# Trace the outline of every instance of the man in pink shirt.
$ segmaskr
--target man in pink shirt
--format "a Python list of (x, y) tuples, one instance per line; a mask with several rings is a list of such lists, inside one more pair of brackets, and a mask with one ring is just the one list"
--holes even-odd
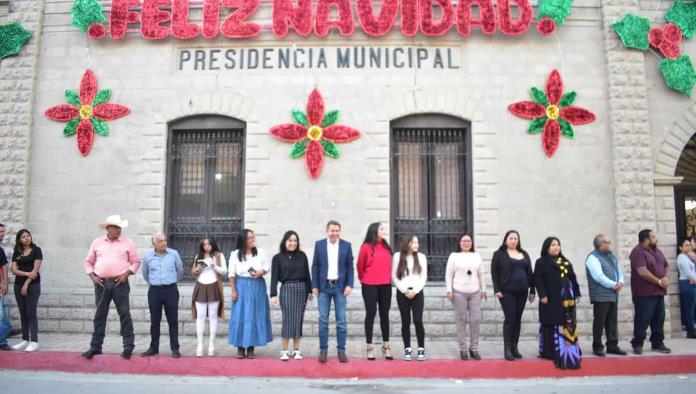
[(106, 323), (110, 305), (113, 300), (120, 319), (121, 331), (124, 349), (120, 356), (125, 359), (129, 359), (134, 349), (134, 335), (129, 303), (129, 294), (130, 290), (128, 277), (136, 273), (140, 265), (140, 261), (134, 243), (129, 239), (121, 235), (121, 229), (127, 227), (128, 222), (117, 215), (111, 215), (99, 226), (106, 229), (106, 235), (95, 239), (92, 243), (84, 264), (87, 273), (94, 284), (95, 290), (96, 310), (94, 320), (94, 329), (89, 349), (81, 355), (89, 360), (96, 355), (102, 354), (102, 346), (105, 335)]

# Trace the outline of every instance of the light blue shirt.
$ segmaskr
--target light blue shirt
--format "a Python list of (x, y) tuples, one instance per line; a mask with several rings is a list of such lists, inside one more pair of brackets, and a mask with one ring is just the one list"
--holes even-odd
[(617, 263), (617, 272), (618, 278), (610, 278), (605, 275), (601, 267), (601, 263), (594, 255), (590, 254), (587, 259), (585, 264), (589, 271), (593, 279), (597, 282), (602, 286), (606, 288), (612, 289), (619, 283), (624, 283), (624, 276), (620, 266), (619, 267)]
[(173, 249), (167, 248), (165, 254), (159, 255), (153, 250), (149, 252), (144, 256), (142, 264), (142, 273), (145, 280), (151, 285), (166, 285), (173, 284), (182, 279), (183, 275), (183, 265), (179, 253)]
[(677, 260), (677, 264), (679, 273), (679, 280), (696, 280), (696, 267), (689, 257), (683, 253), (678, 256)]

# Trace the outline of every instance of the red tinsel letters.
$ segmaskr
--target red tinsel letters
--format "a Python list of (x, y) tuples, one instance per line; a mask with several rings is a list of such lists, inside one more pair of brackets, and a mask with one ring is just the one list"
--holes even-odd
[[(450, 0), (418, 0), (420, 7), (420, 24), (422, 33), (427, 36), (439, 36), (448, 32), (453, 25), (454, 17), (454, 10)], [(438, 22), (434, 21), (433, 8), (433, 3), (436, 3), (442, 10), (441, 16)]]
[(140, 6), (140, 0), (112, 0), (110, 18), (110, 34), (113, 39), (118, 40), (123, 38), (126, 32), (128, 23), (129, 24), (137, 23), (140, 19), (140, 13), (130, 10), (130, 8)]
[(298, 0), (296, 8), (293, 4), (293, 0), (274, 0), (273, 7), (273, 31), (276, 36), (283, 37), (287, 35), (289, 30), (289, 26), (292, 26), (297, 33), (302, 36), (308, 36), (312, 29), (312, 0)]
[(169, 22), (171, 18), (171, 13), (160, 8), (163, 6), (167, 6), (171, 5), (171, 0), (144, 0), (142, 8), (142, 20), (141, 33), (144, 38), (152, 40), (159, 40), (167, 38), (170, 30), (166, 27), (160, 25)]
[[(318, 36), (326, 36), (330, 29), (337, 28), (342, 36), (348, 36), (353, 34), (354, 30), (354, 23), (350, 0), (318, 0), (317, 5), (315, 21), (315, 31)], [(339, 20), (329, 20), (331, 5), (337, 5)]]
[[(483, 33), (487, 35), (491, 35), (495, 33), (496, 29), (496, 20), (495, 11), (492, 0), (459, 0), (457, 8), (457, 29), (459, 34), (465, 36), (471, 34), (471, 28), (475, 26), (480, 27)], [(479, 7), (480, 19), (471, 19), (472, 7), (475, 3)]]
[[(531, 27), (533, 16), (533, 10), (528, 0), (497, 0), (499, 15), (498, 21), (501, 32), (508, 35), (518, 35), (523, 33)], [(511, 2), (515, 3), (518, 7), (520, 11), (520, 16), (518, 20), (513, 19), (511, 7)]]
[(379, 16), (375, 19), (373, 12), (372, 0), (357, 0), (358, 17), (365, 33), (371, 36), (381, 36), (390, 32), (396, 19), (399, 4), (399, 0), (382, 0)]
[(259, 0), (224, 0), (224, 5), (227, 7), (236, 9), (223, 23), (220, 30), (224, 36), (232, 38), (237, 38), (252, 37), (258, 35), (261, 29), (261, 26), (255, 23), (248, 22), (244, 21), (257, 10), (259, 4)]
[[(519, 35), (529, 30), (533, 22), (533, 11), (529, 0), (459, 0), (455, 8), (454, 0), (382, 0), (376, 13), (375, 0), (316, 0), (316, 9), (313, 9), (313, 0), (273, 0), (272, 16), (273, 20), (272, 31), (276, 37), (285, 37), (291, 30), (301, 36), (309, 36), (312, 32), (320, 37), (328, 35), (332, 30), (337, 30), (343, 36), (353, 35), (357, 23), (367, 35), (377, 37), (387, 35), (397, 23), (401, 25), (401, 34), (410, 37), (421, 33), (427, 36), (440, 36), (446, 34), (455, 26), (459, 35), (465, 36), (470, 35), (473, 27), (478, 27), (485, 35), (491, 35), (498, 31), (506, 35)], [(160, 40), (171, 35), (179, 39), (191, 39), (201, 36), (211, 39), (221, 33), (228, 38), (244, 38), (258, 36), (263, 26), (253, 21), (262, 0), (203, 0), (202, 23), (189, 22), (191, 0), (112, 0), (110, 16), (110, 34), (113, 39), (123, 39), (129, 25), (141, 22), (140, 33), (145, 39)], [(537, 30), (543, 35), (551, 34), (556, 28), (556, 22), (549, 18), (543, 18), (537, 24)], [(106, 26), (96, 26), (88, 30), (88, 35), (96, 40), (103, 37), (106, 31)], [(675, 38), (658, 48), (671, 55), (675, 53)], [(223, 23), (219, 23), (222, 5), (231, 9)], [(666, 26), (664, 30), (652, 35), (677, 34)], [(519, 9), (519, 17), (513, 16), (512, 7)], [(330, 19), (334, 8), (338, 10), (336, 19)], [(357, 19), (352, 8), (352, 2), (356, 3)], [(474, 5), (478, 10), (479, 17), (475, 17)]]
[(180, 39), (191, 39), (197, 37), (199, 34), (199, 27), (196, 25), (188, 22), (189, 14), (189, 0), (174, 0), (172, 14), (172, 23), (171, 28), (173, 36)]
[(406, 36), (410, 37), (416, 35), (418, 30), (418, 19), (419, 14), (418, 5), (418, 0), (401, 0), (401, 25), (402, 33)]

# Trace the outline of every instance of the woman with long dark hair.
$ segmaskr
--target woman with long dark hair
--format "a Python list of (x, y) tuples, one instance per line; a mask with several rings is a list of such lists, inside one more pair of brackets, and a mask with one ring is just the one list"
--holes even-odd
[(40, 282), (41, 278), (39, 273), (43, 258), (41, 249), (34, 243), (30, 232), (26, 229), (22, 229), (17, 232), (12, 257), (12, 272), (15, 276), (14, 291), (19, 311), (22, 331), (22, 342), (12, 346), (14, 350), (24, 350), (29, 353), (39, 349), (38, 338), (38, 325), (37, 310), (41, 289)]
[(230, 344), (238, 349), (238, 358), (253, 359), (255, 346), (264, 346), (272, 341), (272, 337), (269, 304), (264, 276), (270, 269), (270, 265), (263, 250), (256, 247), (255, 233), (248, 229), (243, 229), (238, 241), (237, 249), (230, 256), (229, 282), (232, 289), (232, 314), (229, 324), (228, 340)]
[(400, 313), (402, 326), (401, 331), (405, 349), (403, 359), (409, 362), (413, 359), (410, 328), (412, 315), (418, 343), (417, 360), (422, 361), (426, 360), (424, 345), (425, 335), (423, 320), (424, 298), (423, 290), (427, 280), (427, 260), (425, 255), (419, 252), (419, 242), (417, 236), (411, 236), (406, 239), (401, 248), (393, 257), (392, 268), (392, 281), (397, 290), (396, 298)]
[(193, 260), (192, 273), (196, 280), (192, 297), (192, 315), (196, 322), (197, 344), (196, 356), (203, 356), (203, 341), (206, 316), (209, 321), (209, 338), (208, 355), (212, 357), (215, 353), (215, 347), (214, 343), (218, 324), (218, 318), (224, 319), (224, 308), (223, 279), (227, 272), (227, 263), (215, 240), (211, 238), (204, 238), (199, 244), (198, 251)]
[[(460, 354), (461, 360), (466, 360), (470, 357), (475, 360), (481, 359), (478, 349), (481, 315), (481, 299), (486, 300), (485, 271), (481, 256), (475, 251), (473, 237), (469, 234), (465, 234), (460, 238), (456, 252), (451, 253), (447, 261), (445, 279), (448, 299), (452, 302), (457, 319), (457, 326)], [(469, 330), (469, 343), (468, 348), (466, 335), (467, 325)]]
[(367, 360), (375, 360), (375, 355), (372, 343), (374, 321), (379, 306), (380, 326), (383, 340), (382, 353), (386, 360), (393, 360), (389, 343), (389, 311), (392, 297), (391, 278), (391, 269), (392, 251), (386, 239), (386, 231), (381, 223), (377, 222), (369, 225), (367, 232), (359, 253), (357, 264), (357, 273), (362, 286), (362, 291), (366, 312), (364, 323), (367, 347)]
[(303, 322), (307, 301), (312, 299), (311, 281), (308, 258), (300, 248), (299, 236), (295, 231), (289, 230), (284, 234), (279, 247), (279, 253), (272, 258), (270, 298), (273, 307), (278, 307), (278, 282), (282, 283), (280, 291), (280, 305), (282, 312), (282, 327), (281, 332), (282, 342), (281, 361), (288, 361), (290, 357), (288, 349), (290, 337), (293, 339), (293, 356), (295, 360), (301, 360), (300, 344)]
[(495, 295), (499, 301), (504, 313), (503, 335), (504, 339), (504, 358), (510, 362), (523, 357), (517, 348), (521, 330), (521, 321), (527, 299), (531, 303), (535, 298), (534, 278), (531, 260), (527, 252), (522, 248), (519, 233), (514, 230), (509, 230), (505, 235), (501, 245), (492, 257), (491, 269), (492, 281)]
[(540, 330), (539, 351), (540, 357), (554, 361), (557, 368), (566, 369), (580, 369), (582, 351), (580, 350), (578, 334), (576, 327), (576, 305), (579, 301), (581, 294), (572, 263), (562, 254), (560, 240), (555, 237), (549, 237), (542, 243), (541, 256), (536, 262), (534, 272), (536, 289), (539, 297), (539, 314)]

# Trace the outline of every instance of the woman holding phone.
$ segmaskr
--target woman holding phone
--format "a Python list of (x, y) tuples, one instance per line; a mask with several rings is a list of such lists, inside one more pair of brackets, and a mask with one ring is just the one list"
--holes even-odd
[(195, 256), (192, 267), (192, 273), (196, 280), (192, 297), (192, 311), (193, 317), (196, 321), (197, 343), (196, 356), (203, 357), (203, 341), (206, 315), (209, 321), (210, 333), (208, 355), (212, 357), (215, 353), (214, 342), (218, 324), (218, 318), (224, 319), (224, 308), (223, 283), (222, 279), (227, 273), (227, 263), (223, 254), (219, 249), (217, 244), (213, 238), (204, 238), (199, 245), (198, 252)]
[(238, 247), (230, 256), (229, 282), (232, 289), (232, 314), (229, 324), (228, 340), (231, 345), (237, 347), (239, 359), (253, 359), (255, 346), (263, 346), (272, 341), (272, 337), (269, 304), (264, 276), (270, 269), (270, 265), (264, 251), (256, 247), (255, 236), (252, 230), (243, 229), (238, 241)]
[(402, 325), (401, 330), (405, 349), (403, 359), (410, 362), (413, 358), (411, 343), (411, 333), (410, 328), (412, 315), (416, 331), (418, 345), (417, 360), (422, 361), (426, 360), (424, 345), (425, 335), (423, 320), (424, 298), (423, 292), (427, 279), (427, 260), (425, 255), (418, 252), (419, 244), (417, 236), (410, 236), (403, 244), (399, 252), (394, 254), (392, 264), (392, 281), (397, 290), (396, 298), (400, 313)]

